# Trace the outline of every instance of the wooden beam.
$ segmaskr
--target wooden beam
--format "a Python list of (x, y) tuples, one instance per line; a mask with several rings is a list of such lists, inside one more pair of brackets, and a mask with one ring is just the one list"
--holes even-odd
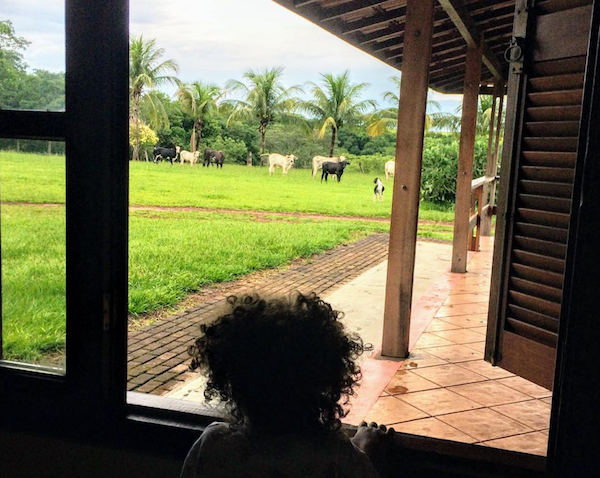
[[(482, 37), (482, 33), (465, 6), (463, 0), (438, 0), (439, 3), (446, 12), (457, 28), (467, 43), (470, 48), (475, 48)], [(484, 42), (482, 49), (483, 62), (486, 66), (494, 75), (497, 79), (503, 81), (504, 77), (503, 70), (497, 58), (491, 51), (488, 46)]]
[(482, 52), (483, 41), (481, 40), (477, 46), (468, 48), (465, 72), (459, 153), (453, 243), (452, 265), (451, 272), (465, 273), (466, 269), (469, 229), (469, 212), (471, 200), (471, 184), (473, 173), (473, 163), (477, 116), (479, 86), (481, 74)]
[(389, 1), (390, 0), (355, 0), (355, 1), (324, 9), (326, 13), (322, 20), (324, 22), (336, 19), (349, 14), (356, 14), (360, 12), (365, 12), (372, 10)]
[(407, 0), (406, 32), (405, 32), (403, 80), (401, 84), (398, 120), (400, 126), (397, 131), (396, 164), (391, 218), (382, 351), (383, 355), (404, 358), (408, 355), (409, 336), (415, 261), (424, 131), (434, 14), (435, 0)]
[[(494, 168), (493, 166), (494, 158), (496, 117), (496, 104), (499, 99), (499, 82), (496, 82), (493, 98), (492, 108), (490, 118), (486, 164), (486, 176), (492, 176), (494, 173)], [(491, 236), (491, 228), (492, 216), (484, 215), (481, 221), (481, 234), (484, 236)], [(488, 184), (485, 184), (483, 190), (483, 199), (487, 207), (493, 200), (488, 198), (492, 187)]]

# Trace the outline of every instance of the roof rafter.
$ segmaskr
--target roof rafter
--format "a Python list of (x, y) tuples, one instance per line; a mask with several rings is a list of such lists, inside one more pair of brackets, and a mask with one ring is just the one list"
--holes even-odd
[(503, 81), (505, 80), (502, 68), (500, 63), (483, 38), (480, 30), (467, 9), (463, 0), (438, 0), (439, 5), (444, 9), (459, 31), (467, 43), (469, 47), (476, 47), (480, 40), (484, 42), (483, 47), (482, 61), (485, 65), (496, 78)]
[(355, 1), (326, 9), (326, 14), (323, 18), (322, 21), (326, 22), (349, 14), (354, 14), (367, 11), (379, 7), (383, 4), (389, 2), (389, 0), (355, 0)]

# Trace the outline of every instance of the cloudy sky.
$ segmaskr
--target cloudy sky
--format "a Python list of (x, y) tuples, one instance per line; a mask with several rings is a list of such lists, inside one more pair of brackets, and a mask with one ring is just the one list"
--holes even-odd
[[(131, 0), (130, 13), (130, 29), (132, 34), (156, 39), (158, 45), (165, 49), (165, 57), (175, 59), (180, 65), (179, 77), (184, 81), (203, 80), (223, 85), (229, 78), (240, 78), (247, 68), (259, 69), (281, 66), (285, 67), (284, 83), (289, 86), (310, 81), (318, 82), (320, 72), (340, 73), (349, 68), (353, 82), (366, 82), (371, 85), (364, 96), (383, 104), (382, 93), (393, 88), (388, 79), (399, 72), (362, 52), (270, 0)], [(11, 19), (18, 34), (32, 42), (25, 54), (25, 58), (30, 67), (64, 72), (64, 0), (0, 0), (0, 19)], [(453, 112), (459, 103), (460, 96), (434, 94), (433, 98), (441, 103), (443, 111)]]

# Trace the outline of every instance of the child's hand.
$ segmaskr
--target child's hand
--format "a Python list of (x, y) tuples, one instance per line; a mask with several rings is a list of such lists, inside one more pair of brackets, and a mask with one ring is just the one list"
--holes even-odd
[(378, 425), (372, 421), (368, 426), (366, 422), (361, 422), (355, 435), (352, 439), (353, 444), (362, 450), (369, 458), (374, 463), (386, 457), (388, 448), (391, 444), (395, 430), (392, 428), (387, 429), (386, 425)]

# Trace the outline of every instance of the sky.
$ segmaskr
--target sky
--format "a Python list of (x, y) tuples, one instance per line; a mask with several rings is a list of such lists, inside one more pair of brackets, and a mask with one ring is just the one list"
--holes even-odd
[[(308, 81), (319, 82), (320, 73), (341, 73), (349, 68), (352, 81), (370, 83), (362, 99), (374, 99), (382, 106), (388, 106), (382, 99), (383, 92), (395, 89), (388, 78), (397, 75), (398, 71), (350, 45), (324, 30), (270, 0), (130, 0), (130, 34), (156, 39), (157, 45), (165, 49), (165, 58), (175, 59), (180, 66), (179, 78), (186, 82), (199, 80), (224, 85), (229, 78), (240, 79), (247, 69), (261, 69), (281, 66), (285, 68), (284, 81), (287, 87)], [(64, 0), (0, 0), (0, 19), (12, 21), (18, 36), (24, 37), (32, 43), (23, 56), (31, 69), (44, 69), (55, 72), (65, 70), (64, 34)], [(442, 111), (453, 112), (460, 103), (461, 96), (432, 93), (431, 98), (439, 102)], [(174, 93), (167, 88), (166, 93)]]

